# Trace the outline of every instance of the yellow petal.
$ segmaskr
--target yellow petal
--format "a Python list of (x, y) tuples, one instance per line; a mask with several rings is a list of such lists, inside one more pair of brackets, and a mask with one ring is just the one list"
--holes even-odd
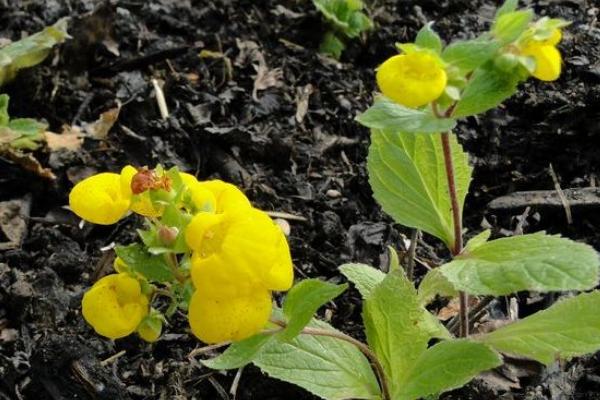
[(557, 48), (551, 45), (541, 45), (538, 43), (531, 43), (522, 49), (522, 55), (533, 57), (536, 63), (536, 67), (532, 75), (538, 79), (544, 81), (553, 81), (559, 78), (561, 71), (562, 58), (560, 53)]
[(380, 65), (377, 71), (376, 77), (379, 88), (384, 95), (401, 104), (413, 108), (422, 106), (437, 99), (444, 91), (447, 81), (447, 75), (440, 62), (435, 56), (425, 52), (412, 53), (393, 56)]
[(551, 34), (549, 38), (542, 41), (542, 44), (547, 45), (555, 46), (561, 41), (562, 37), (562, 33), (560, 29), (554, 29)]
[(148, 298), (141, 294), (139, 283), (134, 279), (124, 274), (113, 274), (102, 278), (85, 293), (82, 300), (82, 313), (84, 318), (94, 329), (100, 335), (113, 339), (124, 337), (134, 332), (148, 311)]
[(133, 178), (133, 176), (137, 174), (137, 169), (131, 165), (127, 165), (122, 169), (120, 174), (121, 188), (122, 191), (125, 196), (130, 197), (132, 196), (131, 182)]
[(192, 219), (186, 228), (185, 234), (186, 242), (189, 247), (204, 257), (207, 257), (221, 248), (222, 242), (227, 231), (228, 226), (227, 221), (227, 216), (220, 214), (214, 214), (206, 212), (198, 212)]
[(140, 215), (148, 217), (158, 217), (162, 215), (163, 210), (155, 208), (150, 197), (149, 192), (146, 191), (138, 195), (132, 197), (130, 208), (132, 211)]
[(188, 317), (192, 332), (202, 341), (209, 344), (227, 341), (239, 341), (258, 333), (264, 328), (270, 316), (272, 307), (270, 291), (263, 289), (246, 296), (223, 299), (214, 299), (204, 295), (198, 290), (194, 293), (190, 302)]
[(158, 340), (162, 332), (162, 321), (156, 319), (150, 320), (149, 318), (145, 318), (140, 324), (137, 328), (137, 332), (140, 337), (147, 342), (152, 343)]
[(219, 213), (228, 212), (238, 212), (251, 208), (251, 204), (243, 192), (234, 185), (218, 180), (211, 180), (209, 181), (204, 181), (199, 183), (200, 187), (207, 189), (212, 192), (215, 197), (217, 205), (215, 212)]
[(69, 203), (71, 210), (81, 218), (87, 221), (98, 224), (107, 225), (115, 223), (119, 220), (127, 213), (130, 201), (128, 197), (123, 195), (121, 188), (120, 175), (112, 173), (101, 173), (89, 177), (76, 184), (71, 191), (69, 197)]

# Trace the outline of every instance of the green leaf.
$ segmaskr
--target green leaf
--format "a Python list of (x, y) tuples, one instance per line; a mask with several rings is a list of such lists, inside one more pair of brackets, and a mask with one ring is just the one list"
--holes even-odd
[(23, 150), (21, 149), (35, 150), (40, 147), (41, 142), (45, 140), (44, 134), (48, 125), (29, 118), (23, 118), (11, 119), (8, 113), (9, 99), (9, 95), (3, 94), (0, 97), (0, 146), (7, 143), (12, 149)]
[(497, 106), (516, 92), (519, 81), (519, 76), (514, 74), (508, 74), (496, 68), (493, 65), (489, 64), (476, 70), (471, 79), (465, 88), (453, 114), (454, 118), (464, 117), (477, 114), (482, 113)]
[(495, 20), (496, 20), (503, 15), (514, 11), (517, 9), (518, 3), (519, 0), (506, 0), (502, 5), (502, 6), (498, 8), (495, 16)]
[(523, 34), (534, 17), (533, 11), (529, 9), (525, 10), (514, 11), (501, 14), (494, 22), (492, 26), (491, 31), (496, 39), (503, 45), (513, 42)]
[(216, 357), (208, 360), (201, 360), (200, 362), (205, 366), (212, 369), (220, 370), (224, 370), (240, 368), (250, 363), (260, 352), (267, 343), (275, 338), (274, 335), (269, 335), (259, 334), (238, 342), (236, 342), (229, 346), (223, 353)]
[(430, 336), (427, 329), (423, 329), (425, 324), (431, 322), (425, 318), (427, 312), (420, 303), (413, 285), (404, 275), (402, 271), (388, 273), (381, 284), (375, 287), (372, 293), (365, 301), (363, 307), (363, 318), (369, 346), (375, 352), (384, 368), (393, 392), (414, 363), (426, 349)]
[(363, 113), (357, 116), (356, 120), (363, 125), (372, 129), (381, 129), (406, 132), (407, 133), (421, 133), (425, 134), (434, 133), (451, 130), (456, 124), (455, 120), (447, 118), (436, 118), (430, 109), (411, 109), (399, 104), (384, 96), (380, 96), (375, 99), (374, 104)]
[(426, 48), (433, 50), (438, 53), (440, 53), (442, 48), (442, 42), (439, 36), (432, 28), (434, 22), (429, 22), (421, 28), (417, 35), (415, 40), (415, 44), (421, 47)]
[(590, 246), (557, 236), (537, 233), (489, 241), (463, 254), (439, 268), (445, 277), (459, 290), (475, 295), (505, 295), (525, 290), (540, 291), (585, 290), (592, 288), (598, 283), (599, 258), (595, 250)]
[(9, 125), (8, 124), (10, 119), (8, 112), (9, 98), (9, 96), (5, 94), (1, 94), (0, 97), (0, 127)]
[(324, 36), (322, 41), (320, 45), (319, 52), (323, 54), (329, 55), (336, 59), (340, 58), (346, 46), (342, 40), (333, 32), (327, 32)]
[(174, 274), (163, 256), (158, 256), (148, 253), (141, 244), (135, 243), (127, 246), (117, 246), (115, 249), (116, 254), (130, 267), (136, 272), (147, 278), (148, 280), (160, 282), (168, 282), (174, 280)]
[(361, 12), (353, 12), (348, 21), (348, 30), (345, 32), (348, 37), (353, 38), (358, 37), (361, 33), (370, 29), (373, 27), (373, 23), (365, 13)]
[(483, 39), (473, 39), (475, 40), (457, 41), (452, 43), (443, 50), (442, 57), (444, 61), (458, 68), (464, 72), (468, 72), (476, 69), (491, 59), (496, 53), (501, 46), (496, 41)]
[(463, 251), (464, 253), (468, 253), (479, 247), (483, 245), (488, 241), (490, 236), (491, 236), (491, 231), (488, 229), (481, 232), (475, 236), (470, 239), (465, 246), (464, 250)]
[[(332, 337), (307, 335), (302, 334), (288, 342), (274, 341), (268, 341), (255, 357), (253, 363), (270, 376), (282, 380), (295, 384), (320, 397), (330, 400), (357, 399), (368, 399), (379, 400), (381, 396), (376, 378), (366, 357), (352, 344)], [(313, 320), (308, 326), (340, 333), (324, 322)]]
[(368, 298), (371, 294), (375, 287), (383, 281), (386, 275), (386, 274), (379, 270), (365, 264), (356, 264), (348, 263), (350, 264), (345, 264), (339, 267), (341, 273), (350, 281), (354, 284), (364, 299)]
[(412, 400), (458, 388), (464, 385), (481, 372), (502, 365), (501, 357), (495, 352), (485, 345), (465, 340), (451, 340), (441, 342), (428, 349), (417, 359), (411, 369), (397, 386), (397, 390), (393, 393), (392, 398), (399, 400)]
[[(409, 227), (420, 229), (439, 238), (450, 247), (454, 244), (454, 234), (451, 203), (448, 189), (441, 138), (441, 134), (415, 135), (409, 133), (372, 130), (372, 142), (369, 150), (368, 163), (369, 180), (375, 197), (385, 212), (392, 216), (396, 222)], [(463, 152), (454, 135), (450, 135), (451, 154), (455, 171), (455, 179), (458, 201), (461, 211), (471, 178), (471, 168), (468, 164), (467, 154)]]
[(309, 322), (317, 310), (323, 305), (339, 295), (347, 289), (347, 284), (337, 285), (322, 281), (318, 279), (306, 279), (298, 283), (287, 293), (285, 301), (283, 305), (283, 312), (287, 320), (287, 327), (277, 336), (282, 340), (286, 341), (296, 337)]
[(313, 0), (313, 4), (334, 27), (339, 31), (351, 38), (356, 37), (363, 31), (369, 29), (373, 26), (372, 21), (361, 11), (365, 5), (359, 0)]
[(488, 334), (478, 337), (480, 341), (487, 344), (500, 351), (527, 357), (549, 365), (555, 360), (569, 358), (594, 352), (600, 350), (600, 292), (595, 291), (564, 300), (560, 300), (548, 309), (506, 326)]
[(419, 302), (424, 305), (428, 304), (438, 295), (442, 297), (454, 297), (458, 295), (457, 291), (447, 278), (441, 273), (439, 267), (428, 272), (420, 283), (418, 291)]
[(11, 43), (4, 47), (0, 48), (0, 86), (13, 79), (18, 70), (36, 65), (42, 62), (50, 52), (51, 48), (57, 44), (62, 43), (68, 36), (66, 31), (67, 25), (67, 19), (63, 18), (51, 26), (47, 27), (43, 30), (30, 36), (15, 42)]

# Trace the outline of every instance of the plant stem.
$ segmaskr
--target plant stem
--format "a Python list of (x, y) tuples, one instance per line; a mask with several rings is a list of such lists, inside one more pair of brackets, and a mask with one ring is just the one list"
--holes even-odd
[(179, 270), (177, 258), (175, 254), (173, 253), (165, 253), (164, 257), (167, 263), (171, 269), (176, 279), (181, 283), (185, 283), (186, 279), (187, 279), (185, 275), (180, 272), (182, 271)]
[[(458, 196), (456, 190), (455, 174), (452, 157), (450, 142), (450, 132), (442, 132), (441, 137), (447, 181), (449, 194), (451, 202), (452, 213), (454, 232), (454, 242), (451, 251), (453, 256), (459, 255), (463, 248), (462, 227), (461, 211), (459, 205)], [(459, 292), (459, 337), (467, 337), (469, 333), (468, 330), (469, 326), (468, 317), (468, 295), (463, 292)]]
[[(356, 339), (348, 335), (338, 331), (310, 327), (306, 327), (299, 333), (302, 334), (317, 336), (325, 336), (335, 338), (350, 343), (359, 349), (369, 360), (376, 373), (382, 392), (382, 400), (390, 400), (392, 399), (384, 369), (376, 355), (367, 345)], [(287, 326), (286, 322), (279, 320), (273, 319), (270, 321), (283, 328)]]

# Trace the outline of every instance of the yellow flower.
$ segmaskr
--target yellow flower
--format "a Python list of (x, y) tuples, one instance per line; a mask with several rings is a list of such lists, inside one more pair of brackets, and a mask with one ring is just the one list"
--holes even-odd
[(268, 321), (272, 307), (270, 291), (263, 289), (254, 291), (246, 295), (229, 298), (221, 297), (216, 298), (205, 296), (198, 290), (194, 293), (190, 302), (188, 318), (192, 332), (202, 341), (209, 344), (227, 341), (238, 341), (251, 336), (261, 331)]
[(122, 338), (134, 332), (142, 320), (148, 314), (148, 298), (142, 294), (139, 282), (126, 273), (119, 273), (106, 276), (99, 280), (84, 294), (82, 302), (82, 313), (84, 318), (94, 329), (100, 335), (113, 339)]
[(183, 182), (188, 189), (192, 204), (194, 205), (196, 211), (215, 212), (217, 200), (214, 193), (204, 185), (197, 181), (197, 180), (193, 175), (186, 173), (180, 173)]
[(267, 323), (271, 309), (271, 291), (281, 291), (289, 289), (293, 282), (293, 266), (287, 241), (281, 229), (264, 212), (250, 208), (242, 212), (236, 210), (219, 214), (207, 213), (198, 213), (192, 220), (186, 229), (186, 241), (194, 251), (192, 259), (191, 274), (195, 289), (190, 305), (188, 316), (192, 332), (203, 341), (209, 343), (243, 339), (259, 332)]
[(559, 29), (555, 29), (549, 38), (544, 40), (530, 40), (525, 42), (521, 49), (521, 55), (534, 58), (535, 64), (535, 69), (532, 74), (536, 78), (543, 81), (553, 81), (559, 78), (561, 71), (562, 58), (560, 53), (556, 46), (561, 39), (562, 35)]
[(405, 106), (412, 108), (420, 107), (437, 99), (444, 91), (447, 81), (447, 76), (441, 61), (435, 55), (422, 51), (417, 51), (391, 57), (378, 67), (376, 77), (379, 88), (384, 95)]
[(139, 325), (137, 328), (137, 332), (140, 337), (147, 342), (152, 343), (158, 340), (162, 332), (162, 320), (158, 318), (154, 317), (146, 317)]
[(115, 223), (123, 217), (128, 212), (130, 201), (130, 196), (122, 190), (121, 178), (119, 174), (111, 173), (101, 173), (89, 177), (77, 183), (70, 192), (69, 199), (69, 204), (72, 211), (81, 218), (87, 221), (98, 224), (107, 225)]
[(220, 180), (211, 180), (209, 181), (205, 181), (199, 182), (199, 187), (209, 190), (215, 197), (216, 203), (216, 213), (245, 211), (251, 208), (251, 204), (248, 199), (241, 190), (234, 185)]

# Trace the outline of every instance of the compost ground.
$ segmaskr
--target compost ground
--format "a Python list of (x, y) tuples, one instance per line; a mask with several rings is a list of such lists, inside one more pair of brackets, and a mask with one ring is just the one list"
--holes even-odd
[[(0, 197), (5, 213), (17, 209), (11, 220), (23, 242), (0, 253), (0, 399), (223, 399), (235, 375), (213, 372), (187, 359), (187, 353), (202, 345), (189, 334), (184, 315), (178, 313), (160, 341), (150, 346), (134, 336), (114, 342), (98, 337), (80, 316), (81, 295), (96, 279), (110, 271), (112, 243), (132, 243), (141, 220), (131, 217), (111, 227), (83, 225), (65, 207), (73, 183), (97, 171), (117, 171), (126, 164), (177, 166), (202, 178), (219, 178), (239, 184), (258, 208), (291, 214), (289, 236), (297, 278), (317, 277), (341, 283), (338, 266), (348, 261), (385, 267), (388, 244), (404, 252), (408, 230), (392, 222), (373, 201), (365, 168), (370, 133), (353, 119), (372, 102), (375, 66), (394, 53), (394, 43), (412, 40), (421, 25), (432, 19), (443, 38), (468, 38), (489, 27), (496, 2), (477, 0), (374, 1), (370, 8), (378, 27), (363, 39), (351, 42), (339, 63), (316, 53), (326, 26), (309, 1), (263, 0), (170, 1), (0, 0), (0, 38), (16, 40), (69, 15), (71, 39), (57, 48), (43, 64), (20, 73), (15, 81), (1, 89), (11, 97), (10, 115), (45, 119), (53, 132), (96, 121), (101, 114), (120, 105), (118, 119), (106, 137), (87, 137), (79, 150), (37, 151), (34, 155), (57, 176), (51, 181), (0, 157)], [(539, 14), (573, 20), (560, 46), (565, 62), (562, 77), (552, 84), (530, 81), (499, 109), (461, 122), (456, 130), (476, 169), (465, 209), (468, 237), (489, 226), (496, 236), (546, 230), (600, 247), (599, 202), (572, 208), (572, 223), (568, 223), (562, 206), (488, 208), (492, 199), (523, 190), (555, 190), (555, 183), (548, 169), (551, 164), (563, 188), (595, 187), (600, 166), (600, 35), (598, 2), (581, 0), (525, 1)], [(545, 368), (517, 359), (493, 376), (474, 381), (465, 388), (443, 396), (448, 399), (600, 399), (600, 357), (596, 355)], [(267, 377), (251, 365), (243, 370), (236, 399), (315, 399), (300, 388)], [(332, 325), (362, 339), (359, 295), (351, 289), (329, 306)], [(418, 259), (433, 267), (449, 256), (437, 241), (425, 235), (419, 243)], [(521, 317), (548, 305), (557, 297), (521, 294), (515, 297)], [(162, 82), (170, 117), (161, 119), (151, 79)], [(506, 298), (492, 303), (488, 320), (506, 319)], [(426, 271), (417, 264), (418, 278)]]

